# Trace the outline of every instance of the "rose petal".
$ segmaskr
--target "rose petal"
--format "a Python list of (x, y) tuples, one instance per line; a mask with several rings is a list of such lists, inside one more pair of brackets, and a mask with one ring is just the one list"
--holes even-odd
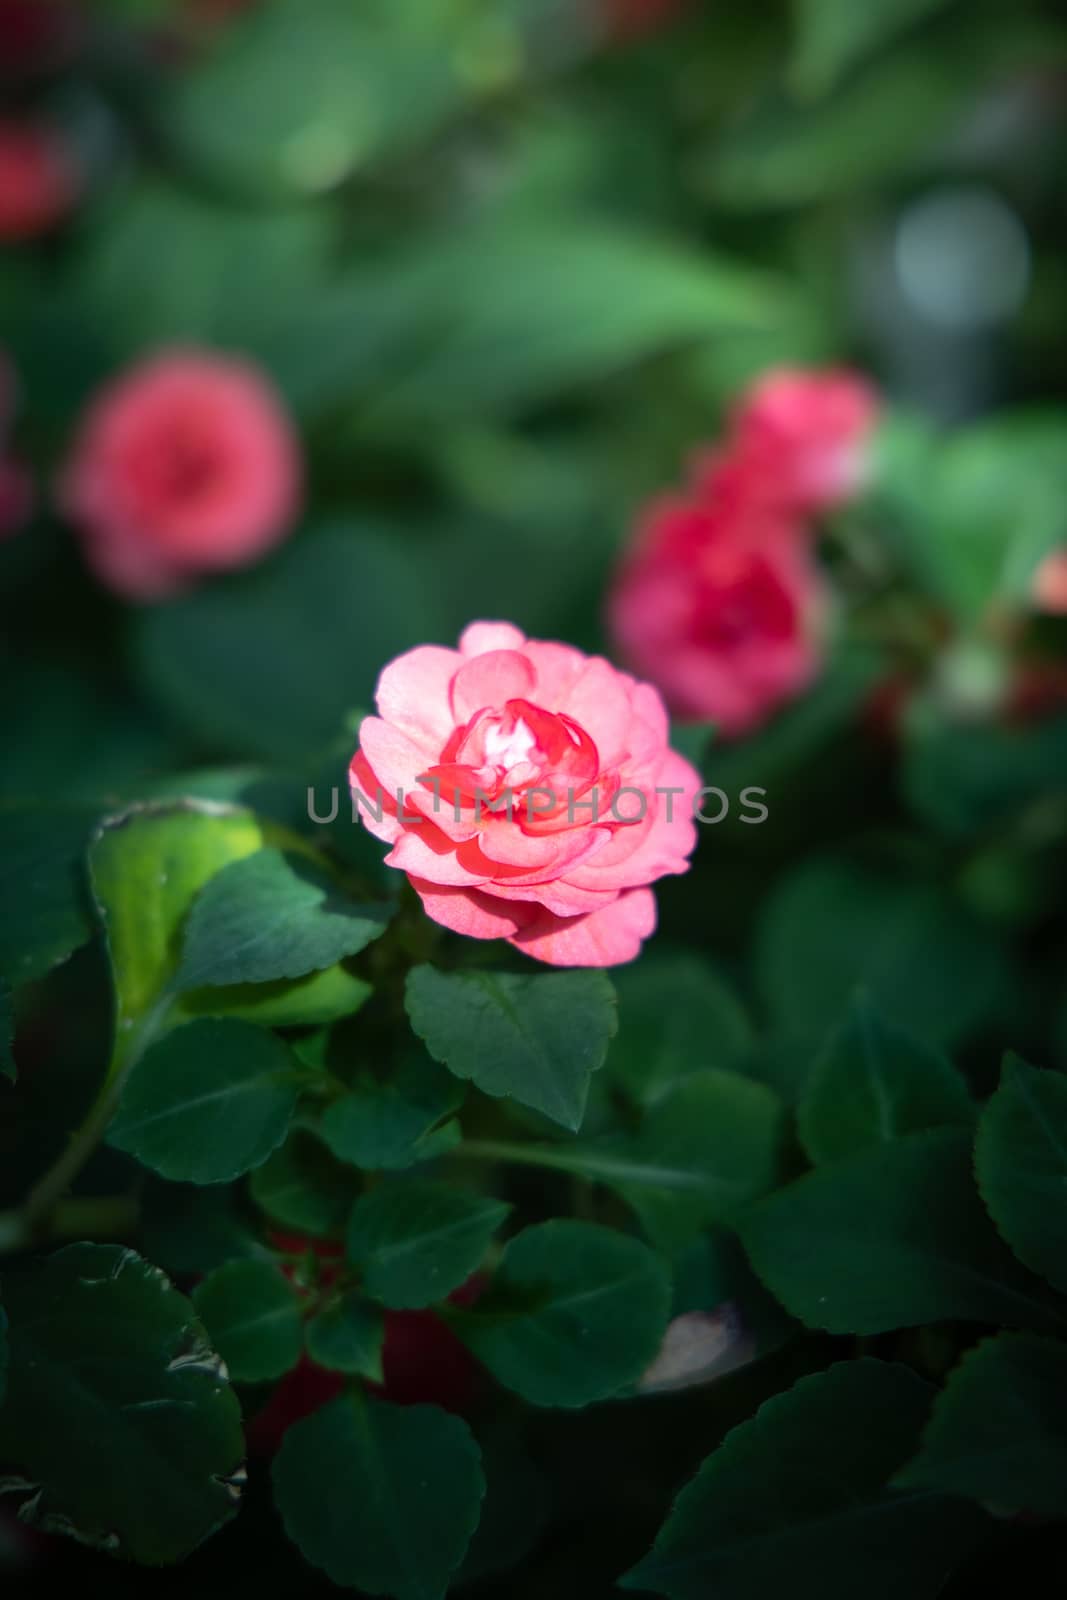
[(574, 918), (560, 918), (544, 910), (522, 931), (511, 937), (510, 942), (524, 953), (551, 965), (571, 967), (607, 967), (631, 961), (639, 954), (642, 941), (654, 931), (656, 920), (655, 898), (648, 888), (631, 890), (602, 909)]

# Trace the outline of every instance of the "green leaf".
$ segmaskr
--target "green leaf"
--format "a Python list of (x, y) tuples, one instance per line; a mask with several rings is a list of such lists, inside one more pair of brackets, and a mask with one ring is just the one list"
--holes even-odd
[(981, 1204), (971, 1174), (971, 1139), (964, 1131), (943, 1129), (906, 1135), (891, 1144), (874, 1145), (814, 1171), (754, 1205), (740, 1231), (757, 1273), (790, 1312), (811, 1326), (835, 1333), (873, 1334), (933, 1321), (956, 1319), (1053, 1329), (1063, 1325), (1041, 1284), (1022, 1269), (998, 1237)]
[(14, 1037), (14, 1017), (11, 992), (6, 983), (0, 978), (0, 1075), (14, 1082), (16, 1077), (16, 1067), (12, 1049)]
[(898, 1494), (886, 1486), (891, 1475), (912, 1448), (927, 1415), (933, 1390), (906, 1368), (862, 1358), (801, 1379), (791, 1390), (767, 1401), (751, 1419), (732, 1429), (680, 1494), (649, 1555), (621, 1579), (623, 1588), (646, 1590), (678, 1600), (763, 1600), (764, 1596), (785, 1592), (799, 1600), (852, 1600), (860, 1592), (870, 1600), (932, 1600), (943, 1591), (947, 1573), (983, 1536), (986, 1521), (977, 1510), (933, 1492)]
[[(144, 681), (175, 717), (208, 743), (242, 756), (296, 765), (327, 753), (346, 731), (348, 712), (370, 702), (381, 663), (428, 638), (446, 637), (455, 630), (433, 588), (409, 583), (415, 544), (410, 533), (376, 521), (335, 522), (305, 531), (252, 571), (205, 586), (170, 603), (145, 608), (137, 619), (136, 650)], [(339, 783), (340, 814), (350, 801)], [(434, 543), (426, 540), (425, 559), (434, 560)], [(321, 797), (322, 815), (330, 809), (325, 795)]]
[(249, 1260), (227, 1262), (209, 1274), (194, 1290), (192, 1299), (213, 1343), (224, 1360), (233, 1381), (254, 1383), (279, 1377), (298, 1363), (303, 1343), (302, 1309), (294, 1290), (281, 1271), (271, 1263)]
[(106, 928), (117, 997), (115, 1068), (125, 1058), (139, 1030), (167, 1003), (177, 961), (181, 926), (197, 892), (223, 865), (259, 850), (265, 842), (263, 827), (250, 812), (190, 801), (176, 805), (135, 807), (103, 823), (90, 848), (90, 872), (95, 899)]
[(1009, 826), (1024, 808), (1061, 806), (1067, 799), (1067, 717), (1047, 716), (1031, 725), (1002, 725), (984, 720), (979, 723), (952, 721), (930, 696), (914, 700), (904, 721), (902, 781), (905, 797), (919, 819), (952, 838), (967, 838)]
[(668, 1252), (681, 1248), (712, 1221), (734, 1221), (747, 1202), (770, 1190), (779, 1179), (786, 1118), (780, 1099), (768, 1088), (733, 1073), (705, 1070), (688, 1077), (648, 1111), (636, 1135), (616, 1134), (585, 1141), (519, 1144), (473, 1141), (470, 1150), (489, 1157), (571, 1173), (612, 1188), (633, 1208), (654, 1243)]
[(250, 1186), (253, 1199), (272, 1220), (282, 1226), (316, 1237), (334, 1235), (343, 1227), (360, 1188), (356, 1175), (333, 1155), (309, 1130), (296, 1125), (283, 1145), (251, 1174)]
[(459, 1128), (455, 1121), (444, 1121), (462, 1105), (464, 1088), (417, 1045), (407, 1052), (388, 1076), (380, 1079), (367, 1068), (354, 1078), (347, 1094), (330, 1104), (317, 1131), (339, 1159), (367, 1171), (402, 1169), (439, 1155), (459, 1142)]
[(0, 972), (12, 986), (40, 977), (88, 941), (92, 931), (90, 908), (83, 879), (83, 857), (90, 830), (98, 815), (94, 810), (38, 806), (0, 810), (0, 900), (5, 908), (0, 924)]
[(310, 1563), (325, 1570), (334, 1583), (403, 1600), (441, 1600), (453, 1570), (459, 1565), (478, 1522), (484, 1486), (479, 1450), (465, 1422), (433, 1406), (400, 1407), (354, 1392), (335, 1401), (288, 1429), (273, 1467), (275, 1499), (288, 1535)]
[(221, 869), (205, 886), (193, 904), (186, 926), (183, 956), (175, 982), (184, 990), (207, 985), (263, 984), (280, 979), (293, 979), (321, 970), (358, 953), (383, 932), (389, 916), (383, 908), (359, 905), (349, 899), (323, 870), (304, 858), (267, 848)]
[(757, 977), (779, 1031), (822, 1036), (841, 1018), (857, 987), (867, 989), (872, 1003), (901, 1029), (940, 1044), (951, 1043), (979, 1025), (996, 1006), (1004, 984), (1004, 953), (995, 938), (943, 887), (899, 866), (893, 872), (846, 858), (828, 857), (806, 862), (785, 878), (764, 907), (756, 941)]
[(436, 1059), (492, 1097), (510, 1096), (574, 1131), (581, 1125), (591, 1074), (601, 1066), (617, 1024), (615, 993), (604, 972), (584, 970), (529, 974), (486, 972), (442, 973), (425, 964), (410, 971), (406, 984), (406, 1004), (412, 1027)]
[(323, 1025), (354, 1015), (372, 995), (373, 987), (343, 962), (294, 980), (202, 988), (182, 995), (175, 1008), (175, 1015), (188, 1017), (215, 1016), (239, 1019), (273, 1028)]
[(732, 1068), (743, 1058), (752, 1042), (751, 1024), (736, 997), (714, 968), (701, 958), (684, 951), (665, 953), (661, 948), (620, 970), (614, 980), (619, 1002), (619, 1030), (608, 1054), (607, 1071), (637, 1103), (647, 1106), (671, 1091), (679, 1082), (706, 1067)]
[(918, 1453), (896, 1476), (894, 1484), (904, 1489), (930, 1489), (971, 1498), (999, 1509), (1060, 1518), (1067, 1516), (1067, 1351), (1061, 1343), (1025, 1334), (1000, 1334), (965, 1353), (937, 1400)]
[(874, 55), (915, 24), (947, 4), (949, 0), (871, 0), (865, 5), (855, 5), (852, 0), (794, 0), (797, 40), (791, 72), (798, 89), (805, 95), (819, 96), (841, 81), (857, 63)]
[(301, 1069), (285, 1042), (270, 1033), (240, 1021), (202, 1021), (183, 1026), (152, 1046), (134, 1067), (123, 1088), (119, 1109), (108, 1133), (108, 1141), (169, 1179), (207, 1184), (228, 1181), (261, 1164), (286, 1136), (299, 1094)]
[(65, 1532), (141, 1562), (156, 1564), (182, 1559), (235, 1512), (240, 1490), (243, 1447), (239, 1408), (190, 1304), (157, 1270), (126, 1248), (78, 1243), (5, 1278), (5, 1302), (10, 1321), (10, 1384), (0, 1415), (0, 1456), (16, 1473), (14, 1485), (31, 1493), (21, 1513), (47, 1531)]
[(469, 414), (521, 409), (573, 387), (603, 379), (657, 353), (729, 329), (778, 329), (795, 309), (789, 282), (708, 251), (691, 252), (653, 233), (563, 211), (539, 216), (512, 214), (423, 237), (410, 260), (392, 263), (391, 285), (409, 295), (414, 322), (427, 328), (422, 359), (408, 362), (408, 372), (393, 380), (372, 410), (376, 425), (408, 433)]
[(252, 1228), (255, 1218), (239, 1209), (237, 1191), (230, 1185), (201, 1186), (188, 1184), (173, 1184), (153, 1175), (148, 1177), (141, 1192), (141, 1235), (146, 1255), (173, 1275), (199, 1275), (236, 1258), (264, 1258), (268, 1252)]
[(946, 1125), (972, 1126), (976, 1114), (964, 1080), (940, 1052), (889, 1023), (862, 994), (854, 998), (846, 1019), (832, 1034), (814, 1066), (798, 1111), (800, 1135), (808, 1153), (817, 1164), (845, 1156), (867, 1145), (888, 1143), (906, 1133)]
[(375, 1188), (356, 1201), (346, 1238), (346, 1256), (362, 1273), (366, 1291), (393, 1308), (420, 1308), (441, 1302), (482, 1264), (492, 1236), (508, 1215), (510, 1206), (477, 1194), (427, 1179), (409, 1178)]
[(1004, 1063), (1000, 1085), (983, 1111), (977, 1135), (975, 1161), (980, 1191), (1001, 1233), (1024, 1263), (1067, 1292), (1067, 1078), (1056, 1072), (1038, 1070), (1010, 1053)]
[(663, 1263), (641, 1242), (604, 1227), (579, 1221), (555, 1220), (526, 1228), (507, 1244), (490, 1289), (474, 1310), (450, 1313), (450, 1322), (461, 1338), (499, 1381), (534, 1405), (575, 1408), (606, 1398), (631, 1385), (656, 1355), (666, 1327), (670, 1301), (669, 1277)]
[(379, 1384), (383, 1381), (382, 1355), (385, 1327), (382, 1309), (353, 1289), (327, 1302), (307, 1324), (306, 1335), (307, 1354), (316, 1364), (327, 1369), (361, 1377)]
[(229, 46), (212, 51), (206, 60), (174, 80), (161, 108), (166, 131), (185, 161), (204, 168), (215, 181), (268, 197), (311, 195), (334, 187), (353, 171), (400, 145), (410, 145), (464, 102), (458, 43), (440, 26), (441, 7), (426, 7), (421, 17), (409, 7), (369, 2), (354, 8), (341, 0), (320, 0), (310, 11), (301, 0), (277, 0), (234, 23)]

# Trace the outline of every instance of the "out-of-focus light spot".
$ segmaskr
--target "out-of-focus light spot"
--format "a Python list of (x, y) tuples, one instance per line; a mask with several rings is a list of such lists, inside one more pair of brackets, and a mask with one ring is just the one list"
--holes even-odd
[(454, 70), (459, 81), (475, 92), (489, 92), (507, 87), (520, 79), (523, 69), (523, 39), (516, 28), (498, 20), (472, 33), (456, 51), (453, 58)]
[(895, 268), (904, 294), (916, 311), (929, 321), (958, 331), (977, 328), (1005, 320), (1018, 310), (1026, 297), (1030, 276), (1030, 250), (1027, 235), (1016, 213), (993, 190), (963, 186), (934, 191), (907, 208), (898, 225), (894, 248)]

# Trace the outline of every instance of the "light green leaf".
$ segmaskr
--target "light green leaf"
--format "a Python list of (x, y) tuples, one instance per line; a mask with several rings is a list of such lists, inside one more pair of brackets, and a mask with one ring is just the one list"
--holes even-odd
[(1047, 1278), (1058, 1288), (1067, 1292), (1067, 1078), (1056, 1072), (1038, 1070), (1010, 1053), (1004, 1064), (1000, 1085), (982, 1113), (976, 1142), (975, 1163), (980, 1191), (1002, 1235), (1025, 1264)]
[(307, 1354), (316, 1364), (329, 1370), (358, 1376), (379, 1384), (383, 1381), (382, 1355), (385, 1327), (382, 1309), (357, 1291), (353, 1290), (342, 1293), (326, 1303), (308, 1323), (306, 1331)]
[(580, 1221), (556, 1220), (526, 1228), (507, 1244), (490, 1289), (473, 1310), (449, 1314), (452, 1327), (498, 1381), (535, 1405), (575, 1408), (614, 1395), (634, 1382), (658, 1351), (666, 1326), (670, 1303), (670, 1282), (664, 1264), (642, 1243), (610, 1229)]
[(326, 968), (361, 951), (384, 931), (389, 914), (381, 907), (359, 905), (347, 897), (329, 875), (304, 856), (287, 855), (276, 849), (264, 849), (224, 867), (210, 879), (195, 900), (186, 923), (183, 954), (175, 984), (185, 990), (211, 985), (263, 984), (282, 979), (295, 979)]
[(226, 1182), (261, 1164), (286, 1136), (300, 1091), (300, 1067), (286, 1044), (274, 1035), (240, 1021), (203, 1021), (181, 1027), (152, 1046), (133, 1069), (124, 1086), (118, 1111), (108, 1133), (109, 1144), (133, 1155), (166, 1178), (205, 1184)]
[(1024, 1334), (1001, 1334), (966, 1352), (937, 1399), (918, 1454), (895, 1476), (894, 1485), (906, 1490), (929, 1489), (967, 1497), (1006, 1510), (1057, 1518), (1067, 1517), (1067, 1349), (1058, 1342)]
[(21, 1513), (46, 1531), (62, 1532), (153, 1566), (182, 1558), (235, 1513), (243, 1478), (240, 1409), (190, 1304), (160, 1273), (130, 1250), (111, 1245), (76, 1244), (5, 1278), (5, 1302), (9, 1319), (10, 1383), (0, 1414), (0, 1454), (29, 1496)]
[(905, 1368), (863, 1358), (802, 1378), (792, 1389), (765, 1402), (754, 1417), (731, 1430), (679, 1496), (649, 1555), (622, 1578), (622, 1586), (685, 1600), (750, 1600), (782, 1592), (803, 1600), (899, 1600), (900, 1595), (932, 1600), (943, 1591), (947, 1571), (983, 1538), (985, 1520), (978, 1511), (933, 1492), (897, 1494), (887, 1487), (889, 1477), (914, 1446), (934, 1395), (931, 1387)]
[(361, 1270), (366, 1290), (391, 1308), (421, 1308), (442, 1301), (481, 1265), (492, 1237), (508, 1215), (509, 1206), (478, 1194), (427, 1179), (409, 1178), (373, 1188), (356, 1202), (346, 1235), (346, 1254), (351, 1264)]
[(433, 1406), (398, 1407), (356, 1392), (340, 1398), (288, 1429), (273, 1468), (275, 1499), (287, 1533), (310, 1563), (325, 1570), (336, 1584), (402, 1600), (442, 1600), (452, 1572), (460, 1563), (479, 1519), (484, 1484), (478, 1448), (465, 1422)]
[(867, 1145), (889, 1142), (909, 1132), (946, 1125), (971, 1126), (976, 1112), (963, 1078), (939, 1051), (890, 1024), (862, 993), (854, 998), (846, 1019), (833, 1033), (816, 1061), (798, 1111), (800, 1135), (813, 1162), (820, 1163), (848, 1155)]
[(615, 993), (604, 972), (584, 970), (519, 975), (505, 972), (440, 972), (425, 964), (408, 973), (405, 1004), (414, 1030), (434, 1056), (459, 1077), (472, 1080), (481, 1091), (497, 1097), (509, 1095), (574, 1131), (581, 1125), (591, 1074), (600, 1067), (617, 1026)]
[(304, 1342), (301, 1307), (294, 1290), (281, 1271), (269, 1262), (241, 1260), (226, 1263), (209, 1274), (193, 1291), (193, 1301), (213, 1343), (227, 1365), (230, 1377), (237, 1382), (258, 1382), (279, 1377), (296, 1365)]
[(1053, 1330), (1065, 1324), (1041, 1283), (1021, 1268), (999, 1238), (982, 1207), (971, 1173), (971, 1138), (963, 1130), (941, 1129), (907, 1135), (890, 1144), (874, 1145), (814, 1171), (754, 1205), (740, 1231), (757, 1273), (790, 1312), (812, 1327), (836, 1333), (873, 1334), (950, 1318)]

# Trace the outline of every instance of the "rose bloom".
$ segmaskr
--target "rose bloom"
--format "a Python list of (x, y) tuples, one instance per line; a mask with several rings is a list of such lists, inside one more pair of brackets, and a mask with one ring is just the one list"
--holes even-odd
[(1046, 556), (1039, 566), (1033, 580), (1032, 592), (1034, 601), (1038, 608), (1049, 613), (1067, 614), (1067, 550), (1057, 550)]
[(78, 186), (75, 170), (64, 146), (56, 134), (41, 125), (0, 118), (0, 242), (22, 242), (38, 237), (59, 223), (73, 206)]
[(798, 696), (813, 680), (821, 660), (821, 636), (828, 607), (825, 588), (797, 521), (772, 508), (676, 497), (654, 503), (617, 578), (609, 602), (610, 624), (621, 654), (633, 670), (656, 681), (673, 713), (685, 720), (710, 720), (725, 737), (742, 735), (766, 720), (781, 704)]
[(259, 371), (242, 361), (192, 350), (161, 353), (122, 375), (94, 399), (82, 424), (60, 488), (63, 508), (81, 527), (87, 560), (99, 577), (118, 592), (136, 599), (156, 599), (181, 591), (199, 574), (248, 565), (286, 535), (300, 506), (301, 462), (295, 431), (271, 385)]
[[(864, 379), (846, 370), (810, 370), (779, 368), (764, 375), (746, 394), (734, 413), (727, 451), (734, 471), (744, 474), (754, 494), (797, 514), (814, 514), (835, 508), (862, 489), (869, 473), (870, 437), (879, 413), (876, 393)], [(712, 475), (722, 468), (721, 456), (710, 461)]]
[(464, 631), (457, 650), (424, 645), (387, 665), (377, 684), (378, 716), (364, 719), (351, 769), (354, 796), (366, 827), (393, 847), (385, 861), (406, 872), (430, 917), (446, 927), (476, 938), (503, 938), (528, 955), (557, 966), (607, 966), (631, 960), (656, 924), (655, 900), (648, 885), (665, 874), (684, 873), (695, 842), (692, 802), (702, 783), (694, 768), (669, 748), (667, 715), (657, 690), (564, 644), (527, 639), (507, 623), (475, 622)]

